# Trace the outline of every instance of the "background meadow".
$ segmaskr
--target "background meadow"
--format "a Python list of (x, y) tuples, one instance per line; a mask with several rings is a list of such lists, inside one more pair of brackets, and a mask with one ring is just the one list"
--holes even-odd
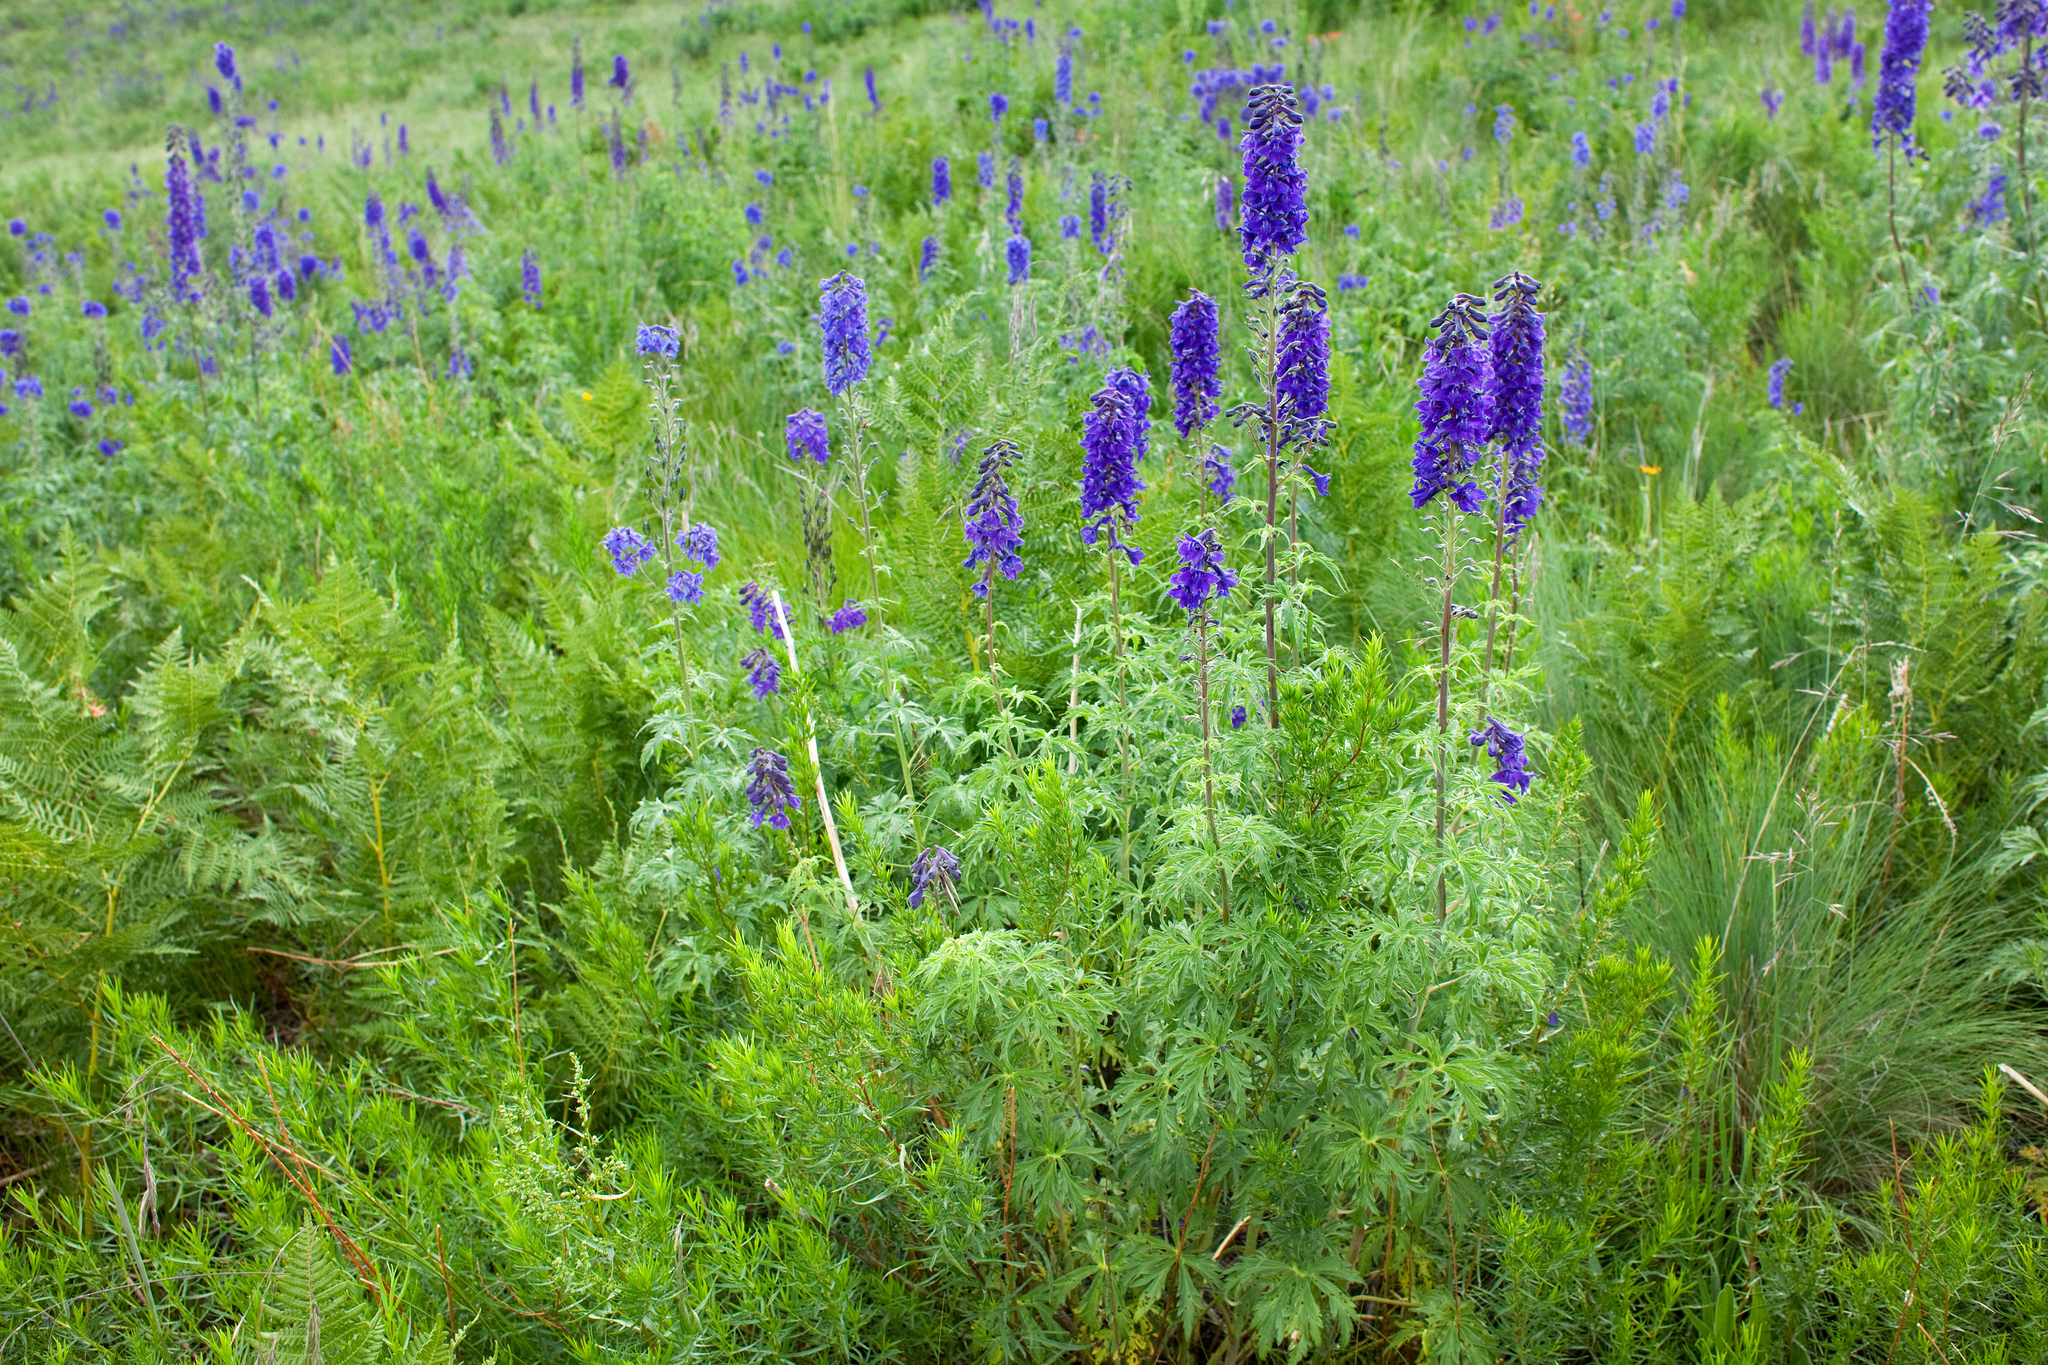
[[(2048, 648), (2038, 81), (2048, 8), (1815, 11), (1726, 0), (1478, 8), (1202, 0), (993, 3), (83, 5), (66, 0), (0, 15), (0, 1098), (0, 1359), (2013, 1362), (2048, 1360)], [(1300, 205), (1241, 144), (1284, 104), (1300, 117)], [(1472, 465), (1433, 498), (1417, 445)], [(1217, 305), (1213, 386), (1192, 312), (1197, 290)]]

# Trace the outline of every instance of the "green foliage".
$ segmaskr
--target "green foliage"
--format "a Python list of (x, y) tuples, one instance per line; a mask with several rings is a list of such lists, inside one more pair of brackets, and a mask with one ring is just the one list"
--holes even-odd
[[(1927, 116), (1895, 199), (1838, 82), (1755, 107), (1791, 36), (1785, 14), (1705, 4), (1645, 45), (1584, 22), (1471, 36), (1452, 14), (1317, 0), (1274, 11), (1282, 53), (1216, 0), (1042, 6), (1026, 39), (922, 0), (658, 6), (271, 4), (227, 12), (39, 9), (6, 19), (18, 67), (92, 73), (7, 113), (11, 197), (75, 259), (0, 237), (0, 295), (33, 302), (8, 378), (39, 372), (52, 393), (0, 417), (0, 1358), (262, 1361), (1290, 1361), (1986, 1365), (2047, 1359), (2048, 665), (2039, 273), (2016, 174), (2006, 223), (1971, 222), (1996, 145)], [(1223, 405), (1263, 399), (1236, 237), (1214, 226), (1214, 187), (1236, 153), (1187, 113), (1190, 72), (1262, 55), (1313, 87), (1304, 277), (1332, 286), (1331, 489), (1260, 510), (1271, 470), (1256, 420), (1181, 438), (1166, 424), (1168, 312), (1193, 287), (1223, 301)], [(1543, 509), (1493, 571), (1494, 527), (1468, 517), (1448, 548), (1407, 497), (1421, 342), (1444, 299), (1518, 268), (1545, 280), (1551, 377), (1583, 350), (1595, 378), (1588, 440), (1548, 419)], [(190, 308), (113, 289), (129, 258), (158, 269), (163, 123), (236, 147), (191, 80), (220, 38), (238, 46), (256, 124), (247, 141), (331, 268), (258, 335), (229, 288)], [(612, 526), (659, 532), (639, 324), (677, 328), (678, 517), (717, 526), (723, 558), (695, 605), (662, 598), (665, 559), (622, 579), (596, 546)], [(1135, 565), (1080, 536), (1081, 417), (1111, 364), (1144, 367), (1156, 397)], [(482, 230), (404, 215), (468, 273), (373, 331), (352, 310), (390, 283), (361, 217), (366, 186), (402, 216), (429, 161)], [(1024, 566), (974, 595), (961, 520), (982, 451), (1013, 441)], [(817, 279), (845, 266), (871, 288), (876, 370), (835, 406), (818, 385)], [(1176, 535), (1214, 526), (1240, 580), (1199, 631), (1165, 597)], [(779, 691), (756, 697), (739, 660), (765, 646), (736, 591), (775, 587), (794, 627)], [(973, 184), (980, 150), (1022, 173), (1033, 281), (1004, 281), (1002, 190)], [(750, 820), (743, 767), (757, 744), (787, 755), (798, 805), (787, 832)], [(827, 406), (834, 452), (806, 527), (782, 422)], [(1494, 718), (1525, 732), (1534, 786), (1510, 805), (1469, 735)], [(252, 220), (207, 178), (212, 282), (230, 279)], [(1632, 148), (1644, 88), (1684, 79), (1653, 155)], [(1127, 229), (1109, 260), (1082, 228), (1097, 173)], [(961, 863), (908, 900), (913, 860), (938, 845)], [(1053, 102), (1051, 54), (1074, 42), (1077, 106)], [(1237, 494), (1212, 496), (1200, 461), (1225, 445)], [(574, 43), (590, 66), (585, 108), (559, 88)], [(632, 57), (632, 102), (603, 86), (612, 51)], [(953, 158), (954, 202), (929, 203), (936, 155)], [(832, 634), (820, 618), (857, 599), (869, 623)], [(375, 129), (370, 166), (323, 164)], [(1459, 560), (1444, 656), (1444, 554)], [(484, 156), (487, 101), (512, 141)], [(524, 72), (559, 117), (528, 117)]]

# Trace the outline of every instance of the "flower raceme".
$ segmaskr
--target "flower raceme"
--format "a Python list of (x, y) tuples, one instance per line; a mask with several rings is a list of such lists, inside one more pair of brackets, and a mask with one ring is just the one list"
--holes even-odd
[(1490, 779), (1502, 786), (1501, 801), (1508, 806), (1516, 804), (1519, 793), (1526, 793), (1531, 785), (1531, 778), (1526, 765), (1525, 736), (1511, 730), (1497, 718), (1491, 718), (1479, 729), (1467, 736), (1471, 746), (1484, 746), (1489, 757), (1499, 765)]
[(1203, 610), (1213, 597), (1228, 597), (1239, 576), (1225, 567), (1223, 553), (1215, 529), (1207, 529), (1196, 535), (1182, 535), (1177, 548), (1181, 565), (1170, 578), (1168, 595), (1192, 617)]
[(1142, 560), (1143, 551), (1122, 541), (1120, 529), (1140, 519), (1135, 501), (1146, 485), (1134, 474), (1138, 452), (1134, 449), (1133, 430), (1143, 419), (1133, 411), (1135, 405), (1125, 386), (1117, 381), (1121, 372), (1113, 372), (1091, 399), (1091, 407), (1084, 416), (1082, 441), (1084, 460), (1080, 499), (1084, 542), (1092, 547), (1105, 534), (1110, 546), (1123, 552), (1134, 566)]
[(1540, 506), (1543, 489), (1535, 482), (1544, 454), (1541, 430), (1545, 339), (1544, 316), (1532, 306), (1542, 286), (1519, 270), (1497, 282), (1493, 297), (1500, 308), (1490, 317), (1490, 438), (1501, 443), (1505, 493), (1502, 520), (1504, 534), (1511, 540)]
[(740, 588), (739, 596), (742, 603), (747, 607), (752, 628), (757, 632), (768, 632), (779, 640), (784, 638), (781, 624), (775, 612), (771, 594), (752, 580)]
[(952, 887), (957, 884), (960, 874), (960, 865), (956, 857), (943, 846), (933, 845), (922, 850), (910, 868), (911, 888), (907, 903), (911, 909), (921, 908), (926, 896), (935, 884), (942, 893), (949, 893)]
[(871, 354), (867, 320), (867, 289), (861, 278), (842, 271), (821, 282), (821, 326), (823, 337), (823, 364), (828, 389), (835, 397), (865, 378), (871, 365)]
[(747, 670), (749, 686), (758, 700), (779, 692), (780, 666), (767, 648), (758, 647), (741, 659), (742, 666)]
[(746, 790), (750, 806), (750, 825), (757, 829), (764, 823), (786, 832), (790, 825), (788, 812), (801, 809), (802, 801), (795, 793), (789, 774), (787, 756), (763, 746), (757, 746), (752, 752), (746, 770), (748, 781)]
[(1487, 442), (1491, 429), (1491, 368), (1482, 313), (1483, 299), (1460, 293), (1432, 323), (1438, 334), (1427, 344), (1416, 410), (1422, 426), (1414, 447), (1413, 467), (1416, 477), (1410, 499), (1418, 510), (1444, 492), (1464, 511), (1477, 512), (1484, 501), (1482, 490), (1465, 478), (1477, 450)]
[(1297, 163), (1303, 139), (1300, 114), (1293, 89), (1288, 85), (1268, 84), (1251, 90), (1246, 109), (1246, 130), (1240, 142), (1244, 182), (1241, 198), (1240, 231), (1243, 258), (1248, 270), (1257, 276), (1280, 256), (1294, 252), (1307, 238), (1306, 174)]
[(976, 482), (964, 515), (964, 533), (971, 550), (961, 567), (985, 566), (973, 589), (976, 595), (986, 597), (994, 573), (1000, 570), (1006, 578), (1014, 580), (1023, 566), (1018, 550), (1022, 545), (1024, 524), (1015, 497), (1007, 485), (1006, 474), (1018, 451), (1008, 440), (998, 440), (989, 446), (978, 467)]
[(636, 334), (636, 350), (638, 354), (672, 361), (679, 354), (680, 338), (676, 329), (663, 325), (639, 325)]
[(1219, 410), (1217, 400), (1221, 393), (1218, 307), (1213, 299), (1197, 289), (1175, 308), (1170, 320), (1171, 378), (1174, 394), (1174, 425), (1183, 438), (1215, 419)]
[(1886, 138), (1895, 138), (1909, 156), (1916, 150), (1912, 134), (1916, 95), (1915, 84), (1928, 37), (1929, 0), (1892, 0), (1887, 16), (1872, 115), (1873, 148), (1882, 146)]
[(792, 461), (800, 464), (808, 457), (821, 468), (829, 464), (830, 454), (829, 434), (826, 418), (814, 410), (805, 408), (786, 417), (785, 432), (787, 454)]
[(634, 577), (643, 565), (656, 554), (656, 547), (633, 526), (619, 526), (606, 533), (601, 546), (610, 557), (615, 570), (622, 577)]

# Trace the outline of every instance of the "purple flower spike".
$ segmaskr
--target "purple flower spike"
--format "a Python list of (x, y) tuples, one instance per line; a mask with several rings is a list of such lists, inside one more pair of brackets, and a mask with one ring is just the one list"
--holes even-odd
[(1494, 298), (1501, 308), (1489, 319), (1491, 334), (1492, 406), (1491, 436), (1500, 442), (1507, 495), (1502, 513), (1504, 534), (1511, 541), (1540, 505), (1543, 490), (1535, 481), (1545, 454), (1541, 435), (1545, 337), (1544, 316), (1532, 306), (1542, 286), (1518, 270), (1496, 283)]
[(834, 611), (827, 620), (828, 629), (835, 635), (864, 626), (868, 619), (866, 611), (858, 601), (847, 601)]
[(973, 589), (976, 595), (986, 597), (994, 573), (1000, 570), (1007, 579), (1015, 580), (1023, 565), (1017, 552), (1023, 541), (1024, 524), (1015, 497), (1007, 485), (1006, 475), (1018, 452), (1010, 441), (998, 439), (987, 448), (977, 470), (977, 480), (964, 514), (963, 529), (971, 554), (961, 563), (963, 568), (985, 565)]
[(791, 460), (800, 464), (807, 456), (822, 468), (829, 463), (830, 454), (829, 433), (826, 418), (814, 410), (806, 408), (787, 416), (785, 426), (786, 451)]
[(1527, 770), (1524, 736), (1508, 729), (1498, 718), (1487, 720), (1483, 727), (1469, 735), (1469, 742), (1475, 746), (1484, 746), (1488, 754), (1499, 766), (1490, 778), (1503, 787), (1500, 797), (1503, 803), (1511, 806), (1517, 803), (1518, 793), (1526, 793), (1531, 785), (1531, 776)]
[(1444, 492), (1464, 511), (1476, 512), (1484, 499), (1476, 485), (1464, 479), (1476, 451), (1487, 441), (1491, 427), (1491, 370), (1480, 298), (1460, 293), (1432, 323), (1438, 334), (1428, 343), (1416, 407), (1421, 424), (1412, 459), (1417, 481), (1411, 491), (1412, 503), (1418, 510)]
[(1280, 255), (1294, 252), (1306, 239), (1308, 213), (1305, 200), (1307, 177), (1297, 163), (1303, 138), (1300, 113), (1291, 86), (1270, 84), (1252, 90), (1246, 107), (1246, 130), (1240, 142), (1244, 179), (1240, 232), (1245, 265), (1257, 276)]
[(633, 577), (656, 552), (655, 546), (636, 529), (629, 526), (619, 526), (607, 533), (602, 542), (603, 548), (610, 557), (614, 568), (623, 577)]
[(836, 396), (865, 378), (871, 365), (871, 354), (867, 322), (867, 290), (862, 279), (843, 271), (821, 282), (821, 318), (825, 374), (828, 390)]
[(1887, 137), (1895, 138), (1910, 157), (1915, 149), (1912, 133), (1916, 94), (1915, 85), (1928, 37), (1929, 21), (1929, 0), (1892, 0), (1887, 16), (1872, 118), (1873, 148), (1882, 146)]
[(766, 631), (779, 640), (784, 638), (781, 622), (774, 609), (774, 603), (770, 592), (761, 588), (757, 583), (751, 581), (742, 586), (739, 595), (741, 601), (748, 609), (752, 628), (758, 632)]
[(1183, 438), (1214, 420), (1218, 413), (1220, 352), (1218, 308), (1215, 301), (1197, 289), (1172, 312), (1170, 332), (1171, 378), (1175, 396), (1174, 425)]
[(1019, 233), (1008, 238), (1005, 247), (1008, 284), (1015, 285), (1029, 282), (1031, 267), (1031, 243), (1027, 237)]
[(1084, 464), (1080, 500), (1084, 543), (1093, 546), (1105, 533), (1110, 546), (1124, 553), (1133, 566), (1142, 561), (1143, 551), (1122, 541), (1121, 530), (1139, 519), (1136, 499), (1146, 486), (1134, 473), (1138, 455), (1132, 435), (1144, 419), (1126, 383), (1119, 381), (1133, 372), (1113, 371), (1102, 388), (1092, 396), (1090, 411), (1084, 416), (1083, 431)]
[(910, 908), (920, 909), (928, 892), (935, 883), (941, 892), (951, 897), (951, 888), (959, 883), (960, 865), (956, 857), (942, 846), (934, 845), (922, 850), (910, 868), (912, 887), (907, 902)]
[(801, 809), (802, 801), (795, 793), (790, 778), (786, 756), (765, 747), (756, 747), (752, 752), (746, 771), (748, 775), (747, 794), (750, 804), (750, 825), (757, 829), (764, 823), (780, 830), (788, 830), (790, 822), (788, 812)]
[(1225, 567), (1223, 553), (1215, 529), (1207, 529), (1194, 536), (1184, 535), (1179, 539), (1178, 550), (1181, 566), (1171, 577), (1168, 595), (1192, 617), (1203, 610), (1212, 598), (1229, 596), (1239, 577)]
[(678, 569), (671, 574), (664, 588), (665, 595), (673, 602), (679, 605), (695, 605), (702, 600), (704, 575), (698, 572)]
[(706, 572), (713, 570), (720, 561), (717, 532), (710, 524), (699, 522), (678, 533), (676, 537), (676, 546), (682, 554), (702, 565)]
[(767, 648), (757, 648), (742, 659), (742, 665), (748, 670), (748, 682), (756, 699), (764, 699), (768, 696), (779, 692), (780, 666)]
[(1276, 385), (1286, 441), (1296, 444), (1320, 444), (1325, 432), (1329, 392), (1329, 324), (1326, 295), (1315, 285), (1296, 283), (1280, 313)]

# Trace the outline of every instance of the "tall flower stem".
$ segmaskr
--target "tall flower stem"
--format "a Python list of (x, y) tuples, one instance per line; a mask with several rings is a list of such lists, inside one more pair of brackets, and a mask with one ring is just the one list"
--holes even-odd
[(1507, 539), (1507, 479), (1510, 454), (1504, 449), (1501, 454), (1496, 503), (1495, 541), (1492, 580), (1488, 600), (1484, 661), (1479, 690), (1480, 706), (1485, 706), (1490, 675), (1493, 668), (1498, 615), (1497, 611), (1502, 579)]
[[(1899, 236), (1896, 221), (1896, 164), (1897, 148), (1895, 140), (1889, 140), (1887, 148), (1887, 181), (1888, 199), (1887, 210), (1888, 222), (1903, 292), (1911, 293), (1905, 263), (1905, 255)], [(1906, 305), (1911, 308), (1911, 302), (1909, 297)]]
[(1278, 311), (1274, 283), (1270, 275), (1264, 297), (1267, 352), (1267, 404), (1264, 421), (1267, 443), (1268, 496), (1266, 500), (1264, 642), (1267, 661), (1267, 716), (1269, 728), (1278, 728), (1277, 687), (1277, 639), (1276, 635), (1277, 531), (1276, 520), (1279, 485), (1279, 444), (1280, 426), (1278, 376)]
[(1077, 602), (1073, 632), (1069, 712), (1070, 753), (1068, 763), (1068, 773), (1071, 777), (1078, 772), (1080, 757), (1078, 742), (1079, 706), (1079, 677), (1083, 612), (1081, 604)]
[(1119, 861), (1120, 874), (1128, 879), (1130, 866), (1132, 807), (1130, 790), (1131, 778), (1128, 743), (1126, 678), (1124, 664), (1124, 644), (1121, 626), (1120, 595), (1120, 561), (1122, 552), (1112, 545), (1108, 556), (1111, 570), (1110, 600), (1118, 707), (1118, 745), (1120, 776), (1123, 796)]
[[(674, 373), (666, 359), (657, 359), (652, 366), (655, 397), (655, 502), (662, 529), (661, 548), (665, 578), (672, 577), (676, 571), (677, 536), (680, 526), (688, 524), (689, 506), (678, 507), (679, 484), (684, 458), (680, 422), (672, 388)], [(678, 665), (684, 715), (691, 711), (691, 677), (685, 645), (680, 603), (670, 597), (672, 637)]]
[[(1457, 551), (1458, 508), (1455, 499), (1443, 497), (1440, 510), (1444, 520), (1443, 560), (1442, 567), (1444, 587), (1440, 623), (1440, 647), (1437, 714), (1439, 737), (1435, 779), (1436, 804), (1434, 834), (1436, 846), (1440, 854), (1444, 846), (1447, 823), (1447, 785), (1450, 711), (1449, 700), (1454, 621), (1454, 593), (1459, 559)], [(1440, 869), (1437, 885), (1437, 918), (1440, 924), (1447, 914), (1447, 893), (1445, 873)]]
[[(836, 827), (823, 775), (816, 735), (815, 718), (807, 711), (803, 720), (807, 750), (813, 768), (819, 812), (837, 874), (845, 894), (849, 914), (856, 923), (861, 923), (861, 914)], [(777, 624), (781, 633), (792, 677), (801, 676), (793, 633), (790, 628), (778, 590), (771, 590), (771, 599)]]
[(1227, 924), (1230, 912), (1230, 891), (1227, 871), (1220, 866), (1221, 846), (1216, 819), (1212, 761), (1212, 725), (1208, 644), (1208, 616), (1206, 612), (1197, 612), (1196, 617), (1198, 640), (1198, 671), (1203, 753), (1203, 777), (1207, 828), (1210, 841), (1219, 858), (1219, 888), (1221, 919)]

